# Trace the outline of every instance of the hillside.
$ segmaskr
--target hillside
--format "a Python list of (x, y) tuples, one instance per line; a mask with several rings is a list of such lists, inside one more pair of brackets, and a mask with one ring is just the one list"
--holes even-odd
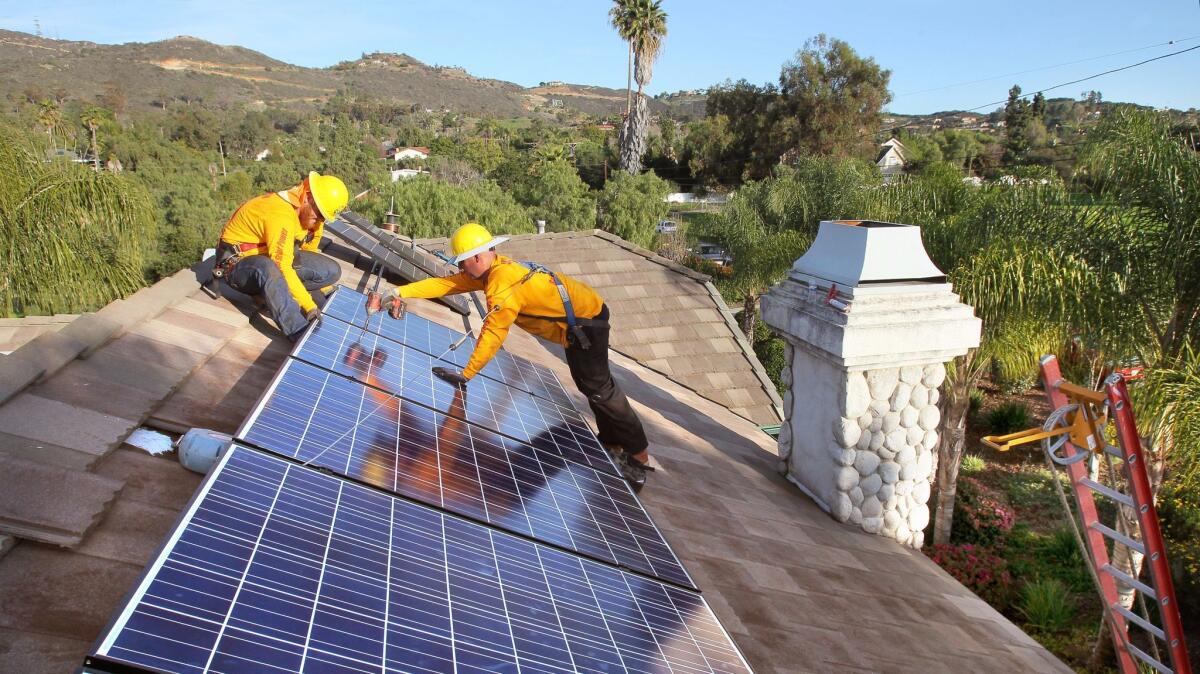
[[(362, 58), (325, 68), (307, 68), (288, 64), (242, 47), (218, 45), (186, 35), (158, 42), (112, 45), (48, 39), (18, 32), (0, 30), (0, 95), (10, 98), (49, 98), (93, 100), (115, 85), (123, 95), (128, 111), (145, 110), (176, 101), (195, 102), (214, 107), (248, 106), (306, 108), (320, 103), (340, 90), (432, 110), (446, 109), (469, 114), (509, 118), (529, 115), (537, 106), (550, 106), (555, 99), (570, 107), (598, 116), (624, 110), (625, 91), (565, 83), (528, 89), (509, 82), (474, 77), (460, 68), (432, 67), (404, 54), (364, 54)], [(666, 107), (652, 100), (651, 106), (661, 113)]]

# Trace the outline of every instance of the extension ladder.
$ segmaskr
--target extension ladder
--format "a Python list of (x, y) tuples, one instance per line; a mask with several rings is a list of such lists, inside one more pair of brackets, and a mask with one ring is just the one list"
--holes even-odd
[[(1104, 391), (1092, 391), (1064, 381), (1056, 357), (1044, 355), (1040, 364), (1045, 393), (1054, 409), (1042, 431), (1057, 431), (1056, 437), (1042, 439), (1049, 458), (1066, 468), (1075, 497), (1088, 559), (1104, 605), (1121, 671), (1128, 674), (1138, 672), (1136, 659), (1163, 674), (1191, 674), (1180, 617), (1144, 457), (1124, 377), (1117, 372), (1104, 379)], [(1150, 573), (1149, 585), (1111, 565), (1106, 546), (1107, 539), (1141, 553)], [(1141, 541), (1101, 522), (1099, 518), (1093, 494), (1100, 494), (1117, 504), (1118, 519), (1130, 510), (1134, 512)], [(1109, 476), (1114, 484), (1106, 485), (1090, 479), (1086, 460), (1095, 453), (1109, 462)], [(1117, 582), (1142, 595), (1143, 616), (1129, 610), (1118, 601)], [(1131, 643), (1127, 629), (1132, 623), (1151, 636), (1149, 653)], [(1103, 432), (1106, 413), (1115, 424), (1117, 446), (1108, 443)], [(1144, 609), (1147, 602), (1156, 605), (1161, 628)], [(1165, 643), (1168, 658), (1163, 658), (1156, 644)], [(1112, 458), (1122, 461), (1119, 471), (1113, 468)], [(1123, 475), (1126, 489), (1115, 486)]]

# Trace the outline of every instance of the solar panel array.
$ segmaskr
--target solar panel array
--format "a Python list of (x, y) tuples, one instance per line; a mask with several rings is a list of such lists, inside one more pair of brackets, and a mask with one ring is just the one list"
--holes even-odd
[[(648, 672), (749, 672), (745, 662), (638, 501), (595, 441), (571, 443), (577, 412), (524, 389), (478, 377), (462, 391), (427, 376), (436, 355), (387, 338), (388, 324), (373, 330), (340, 322), (328, 312), (292, 354), (202, 487), (85, 664), (87, 671), (127, 672)], [(366, 298), (342, 287), (333, 296), (343, 306)], [(437, 332), (413, 323), (413, 335)], [(535, 434), (528, 426), (535, 418), (545, 427)]]

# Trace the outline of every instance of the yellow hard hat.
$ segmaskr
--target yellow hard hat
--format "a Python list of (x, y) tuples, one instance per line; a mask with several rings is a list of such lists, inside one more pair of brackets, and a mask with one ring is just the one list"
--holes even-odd
[(454, 257), (452, 261), (456, 264), (477, 254), (493, 248), (499, 244), (507, 241), (509, 237), (494, 237), (482, 225), (475, 223), (466, 223), (457, 229), (450, 238), (450, 244), (451, 252)]
[(348, 191), (342, 180), (334, 176), (324, 176), (314, 171), (309, 173), (307, 179), (310, 191), (321, 215), (326, 223), (332, 222), (342, 210), (346, 208), (349, 198)]

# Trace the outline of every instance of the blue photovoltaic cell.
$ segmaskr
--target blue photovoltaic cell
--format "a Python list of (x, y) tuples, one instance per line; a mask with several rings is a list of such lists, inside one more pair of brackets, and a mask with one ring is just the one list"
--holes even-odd
[(616, 674), (624, 672), (749, 672), (745, 662), (700, 595), (506, 534), (285, 461), (235, 446), (226, 454), (86, 664), (98, 670), (120, 665), (179, 673), (400, 672), (455, 674), (589, 672)]
[[(384, 312), (376, 313), (368, 319), (365, 309), (366, 296), (345, 287), (339, 287), (323, 309), (323, 314), (351, 324), (361, 331), (369, 331), (441, 359), (459, 368), (465, 367), (477, 341), (470, 336), (456, 350), (450, 351), (449, 347), (464, 335), (409, 312), (403, 320), (392, 319)], [(509, 385), (574, 410), (573, 403), (552, 370), (500, 349), (479, 374)], [(408, 300), (416, 303), (425, 300)]]
[(339, 321), (320, 321), (297, 346), (292, 356), (328, 370), (340, 373), (404, 398), (485, 427), (534, 446), (614, 474), (617, 470), (585, 420), (575, 409), (564, 407), (488, 378), (476, 377), (467, 384), (463, 395), (457, 387), (434, 376), (430, 370), (436, 365), (433, 356)]
[(237, 434), (248, 443), (440, 508), (688, 587), (695, 587), (659, 531), (621, 478), (594, 470), (473, 425), (293, 359), (281, 371), (258, 410)]

